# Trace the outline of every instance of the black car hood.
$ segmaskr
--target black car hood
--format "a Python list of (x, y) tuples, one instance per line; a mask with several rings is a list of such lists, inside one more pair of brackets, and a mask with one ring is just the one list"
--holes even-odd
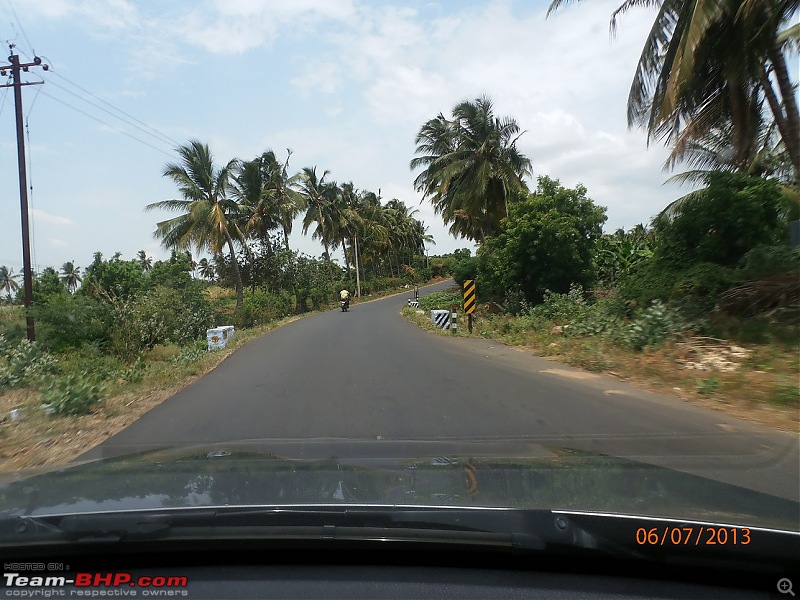
[(0, 517), (27, 515), (35, 516), (132, 510), (222, 506), (341, 505), (498, 507), (606, 512), (765, 527), (796, 531), (800, 520), (800, 503), (654, 465), (555, 446), (532, 444), (471, 447), (467, 445), (403, 446), (382, 441), (356, 442), (327, 441), (288, 445), (246, 442), (157, 450), (63, 467), (49, 472), (21, 472), (6, 476), (0, 487)]

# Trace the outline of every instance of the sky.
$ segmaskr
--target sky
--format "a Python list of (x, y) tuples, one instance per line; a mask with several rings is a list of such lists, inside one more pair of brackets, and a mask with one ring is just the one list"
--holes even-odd
[[(70, 261), (85, 268), (95, 252), (132, 258), (140, 248), (156, 259), (169, 256), (153, 236), (156, 222), (171, 215), (144, 211), (148, 203), (179, 197), (173, 182), (162, 175), (166, 163), (176, 160), (174, 147), (195, 138), (209, 145), (218, 164), (234, 158), (250, 159), (271, 148), (282, 158), (291, 149), (290, 171), (313, 165), (338, 182), (352, 181), (357, 188), (381, 192), (384, 202), (396, 197), (415, 209), (436, 241), (429, 253), (440, 254), (473, 244), (450, 236), (440, 218), (412, 187), (415, 174), (409, 169), (420, 125), (442, 112), (447, 116), (456, 103), (486, 94), (492, 98), (497, 115), (514, 117), (525, 132), (517, 146), (532, 161), (534, 178), (548, 174), (570, 187), (582, 182), (594, 202), (607, 208), (606, 232), (646, 222), (689, 188), (663, 184), (669, 175), (661, 170), (668, 150), (626, 125), (626, 100), (638, 57), (655, 14), (651, 9), (634, 9), (624, 16), (614, 39), (609, 36), (608, 19), (621, 0), (577, 3), (546, 19), (547, 1), (481, 1), (366, 2), (355, 0), (142, 0), (0, 0), (0, 41), (13, 43), (25, 62), (39, 55), (51, 69), (32, 68), (22, 79), (46, 83), (23, 87), (34, 260), (36, 270)], [(22, 256), (13, 91), (0, 89), (0, 263), (20, 272)], [(322, 253), (319, 244), (302, 235), (296, 223), (291, 246), (315, 256)]]

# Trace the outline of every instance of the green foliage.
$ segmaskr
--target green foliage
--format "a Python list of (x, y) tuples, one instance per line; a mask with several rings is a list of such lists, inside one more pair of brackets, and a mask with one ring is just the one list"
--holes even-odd
[(697, 392), (703, 395), (710, 395), (716, 393), (718, 390), (720, 381), (718, 377), (711, 377), (711, 378), (700, 380), (697, 385)]
[(707, 313), (713, 310), (719, 295), (742, 282), (742, 275), (736, 270), (709, 263), (697, 263), (686, 270), (675, 275), (669, 298), (673, 304), (679, 307), (686, 312), (698, 315)]
[(124, 369), (121, 374), (121, 378), (125, 381), (131, 383), (138, 383), (142, 381), (147, 369), (147, 364), (142, 355), (140, 355), (132, 365)]
[(786, 232), (780, 218), (785, 202), (785, 197), (776, 181), (739, 174), (718, 172), (709, 175), (709, 186), (694, 197), (683, 202), (677, 215), (670, 219), (663, 215), (654, 220), (654, 229), (658, 242), (655, 253), (656, 259), (668, 267), (684, 267), (703, 262), (721, 265), (735, 266), (748, 251), (761, 245), (771, 245), (783, 241)]
[(147, 274), (144, 283), (150, 289), (161, 286), (177, 290), (185, 290), (193, 286), (202, 286), (201, 283), (193, 279), (191, 275), (192, 267), (189, 257), (185, 254), (173, 252), (168, 261), (157, 261), (151, 268)]
[(669, 338), (674, 337), (685, 331), (689, 326), (680, 312), (663, 304), (659, 301), (655, 301), (652, 305), (642, 310), (638, 314), (619, 335), (619, 340), (625, 345), (636, 351), (640, 351), (648, 347), (656, 347)]
[(96, 381), (95, 377), (87, 371), (81, 371), (56, 378), (43, 390), (42, 401), (52, 409), (55, 414), (62, 415), (78, 415), (90, 413), (94, 407), (103, 397), (105, 393), (105, 387)]
[(31, 343), (27, 340), (22, 340), (15, 344), (8, 341), (4, 336), (0, 335), (0, 389), (7, 387), (37, 387), (49, 376), (58, 371), (58, 361), (50, 354), (46, 352), (35, 342)]
[(187, 346), (181, 349), (180, 353), (171, 359), (173, 363), (179, 365), (186, 365), (196, 363), (207, 355), (207, 351), (206, 342), (199, 343)]
[(454, 304), (460, 307), (463, 301), (462, 295), (456, 291), (440, 291), (425, 295), (420, 297), (419, 302), (419, 308), (422, 310), (447, 309), (451, 309)]
[(118, 299), (111, 301), (115, 325), (111, 335), (112, 345), (115, 352), (122, 357), (131, 357), (136, 355), (142, 350), (153, 348), (157, 344), (171, 343), (181, 345), (203, 337), (212, 322), (211, 310), (201, 293), (193, 285), (183, 292), (163, 287), (157, 287), (142, 294), (138, 298)]
[(453, 266), (451, 272), (454, 280), (459, 286), (463, 286), (464, 282), (469, 279), (476, 280), (478, 269), (478, 261), (476, 257), (469, 257), (458, 261)]
[(241, 306), (237, 308), (234, 314), (234, 323), (236, 327), (242, 328), (265, 324), (278, 319), (291, 315), (293, 311), (293, 301), (291, 295), (286, 292), (275, 294), (264, 292), (258, 292), (245, 297)]
[(752, 279), (785, 273), (791, 271), (800, 270), (800, 248), (792, 248), (786, 243), (775, 245), (763, 245), (753, 248), (743, 255), (739, 263), (739, 266), (746, 278)]
[(87, 268), (81, 288), (79, 292), (94, 298), (103, 299), (110, 297), (126, 299), (141, 291), (146, 285), (147, 279), (141, 263), (137, 260), (122, 261), (120, 253), (116, 253), (110, 260), (103, 260), (101, 252), (95, 252), (92, 264)]
[(113, 326), (111, 311), (108, 304), (87, 296), (77, 295), (53, 295), (44, 303), (35, 306), (33, 312), (36, 320), (37, 338), (45, 348), (58, 352), (71, 348), (79, 348), (87, 344), (104, 347), (108, 344), (110, 337), (110, 330)]
[[(58, 273), (52, 267), (47, 267), (34, 278), (32, 289), (33, 302), (38, 304), (47, 302), (54, 298), (63, 297), (68, 294), (67, 288), (62, 282)], [(18, 292), (20, 302), (24, 296), (24, 291), (21, 286)]]
[(785, 382), (777, 386), (770, 396), (770, 402), (779, 406), (800, 408), (800, 387), (796, 379), (789, 378), (785, 378)]
[(540, 176), (536, 192), (509, 207), (508, 217), (503, 221), (503, 231), (498, 236), (488, 238), (478, 251), (478, 278), (485, 291), (497, 297), (502, 297), (507, 290), (519, 287), (523, 292), (527, 301), (536, 304), (541, 302), (547, 290), (565, 294), (573, 283), (589, 289), (595, 280), (593, 257), (595, 242), (601, 234), (601, 227), (606, 218), (604, 208), (596, 206), (586, 195), (586, 189), (580, 185), (573, 189), (563, 188), (558, 181)]
[(545, 290), (542, 303), (530, 309), (529, 313), (533, 318), (550, 321), (561, 324), (570, 322), (583, 316), (587, 310), (588, 304), (584, 297), (584, 292), (580, 285), (573, 284), (569, 288), (568, 293), (564, 294), (553, 292), (549, 290)]

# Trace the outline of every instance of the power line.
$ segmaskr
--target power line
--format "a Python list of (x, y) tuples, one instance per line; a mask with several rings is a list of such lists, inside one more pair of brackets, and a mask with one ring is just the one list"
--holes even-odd
[[(10, 88), (6, 87), (2, 100), (0, 103), (0, 115), (2, 115), (3, 108), (4, 108), (8, 93), (8, 92)], [(10, 76), (5, 83), (9, 84), (11, 80)]]
[(23, 27), (20, 20), (17, 15), (10, 0), (7, 0), (7, 4), (18, 26), (21, 33), (33, 55), (35, 56), (35, 52), (30, 41), (27, 36)]
[[(88, 90), (73, 82), (51, 68), (48, 72), (57, 76), (69, 84), (101, 102), (115, 111), (147, 129), (147, 131), (136, 125), (128, 123), (154, 137), (159, 137), (161, 141), (165, 141), (180, 147), (180, 142), (172, 138), (107, 101)], [(49, 82), (66, 91), (121, 120), (125, 120), (118, 115), (115, 115), (106, 109), (95, 104), (66, 88), (52, 81)]]
[[(96, 108), (115, 118), (119, 119), (127, 124), (152, 137), (163, 143), (171, 143), (175, 142), (163, 134), (159, 133), (151, 127), (147, 126), (158, 134), (157, 136), (144, 128), (115, 114), (109, 110), (85, 98), (65, 87), (51, 80), (48, 80), (49, 83), (57, 87)], [(133, 117), (129, 117), (134, 121), (142, 122)], [(176, 146), (181, 144), (175, 143)], [(86, 92), (93, 96), (90, 92)]]
[(124, 135), (172, 158), (174, 158), (174, 155), (143, 140), (121, 129), (103, 121), (96, 117), (72, 105), (67, 103), (62, 100), (43, 91), (42, 94), (60, 103), (67, 107), (88, 117)]

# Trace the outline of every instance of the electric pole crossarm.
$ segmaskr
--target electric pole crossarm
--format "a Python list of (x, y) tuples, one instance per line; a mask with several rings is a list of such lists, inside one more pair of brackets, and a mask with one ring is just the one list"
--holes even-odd
[[(46, 82), (42, 81), (40, 82), (28, 82), (20, 83), (19, 86), (38, 85), (44, 84)], [(0, 88), (6, 88), (15, 87), (15, 84), (8, 84), (4, 85), (0, 85)]]

